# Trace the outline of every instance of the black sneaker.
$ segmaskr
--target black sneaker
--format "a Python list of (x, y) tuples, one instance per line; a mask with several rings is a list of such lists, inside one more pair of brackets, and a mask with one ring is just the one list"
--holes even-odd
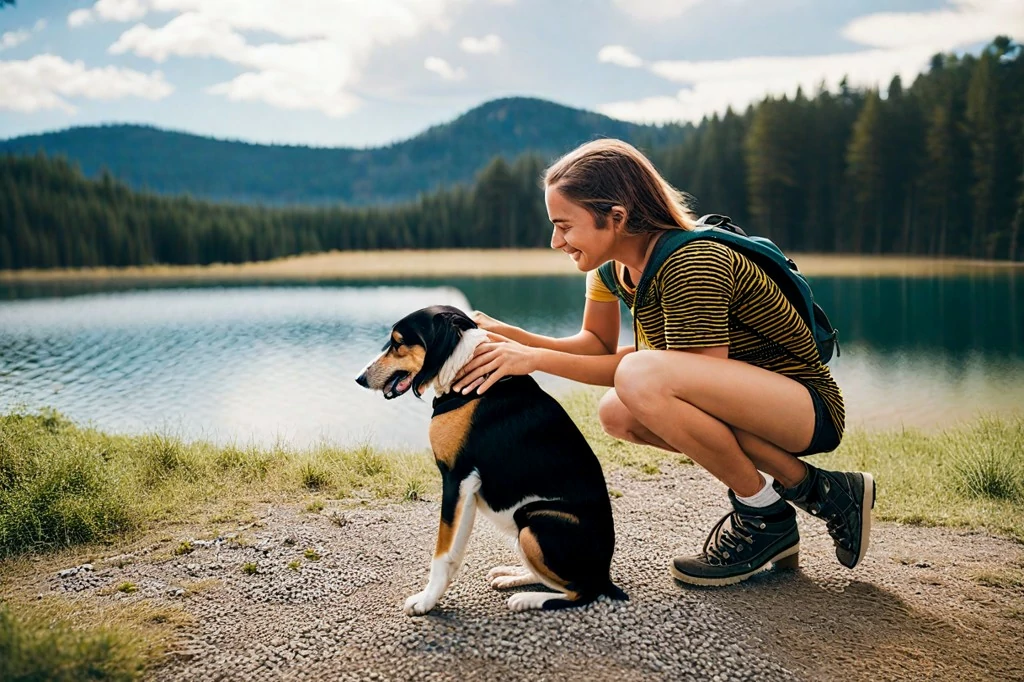
[(774, 485), (781, 496), (803, 510), (826, 521), (828, 530), (835, 544), (837, 559), (845, 566), (852, 569), (859, 563), (868, 550), (875, 494), (875, 484), (871, 473), (825, 471), (807, 464), (808, 474), (802, 482), (793, 488), (785, 489), (776, 481)]
[(799, 538), (795, 512), (783, 499), (765, 508), (750, 507), (738, 501), (731, 489), (728, 494), (734, 510), (722, 518), (711, 531), (700, 554), (673, 558), (671, 569), (672, 575), (683, 583), (705, 586), (723, 586), (743, 581), (774, 563), (776, 568), (794, 569), (798, 567)]

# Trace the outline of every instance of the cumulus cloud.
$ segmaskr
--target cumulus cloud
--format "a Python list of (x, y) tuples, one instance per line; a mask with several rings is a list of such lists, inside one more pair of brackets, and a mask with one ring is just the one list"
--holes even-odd
[(464, 51), (471, 54), (494, 54), (499, 52), (503, 48), (503, 43), (500, 37), (495, 34), (489, 34), (481, 38), (469, 37), (463, 38), (460, 42), (460, 48)]
[(466, 75), (465, 70), (461, 67), (455, 69), (444, 59), (437, 57), (429, 57), (424, 61), (424, 66), (427, 70), (439, 75), (442, 79), (453, 81), (462, 80)]
[[(79, 9), (71, 12), (67, 19), (68, 25), (72, 27), (79, 27), (97, 20), (119, 22), (125, 22), (142, 18), (148, 11), (147, 0), (99, 0), (89, 9)], [(163, 3), (159, 0), (149, 0), (158, 10)]]
[[(145, 0), (101, 0), (89, 10), (101, 18), (111, 20), (152, 11), (174, 13), (174, 18), (158, 28), (141, 22), (127, 29), (109, 49), (114, 54), (131, 53), (161, 62), (173, 57), (204, 57), (221, 59), (249, 69), (232, 80), (211, 86), (207, 91), (234, 100), (260, 101), (282, 108), (318, 110), (330, 116), (343, 116), (361, 104), (352, 91), (373, 51), (415, 36), (429, 29), (444, 27), (450, 8), (467, 0), (294, 0), (288, 4), (273, 0)], [(244, 33), (256, 30), (274, 35), (278, 41), (252, 45)], [(461, 70), (450, 70), (457, 78), (465, 75)]]
[(602, 48), (598, 54), (598, 61), (602, 63), (610, 63), (629, 68), (634, 68), (642, 66), (644, 62), (627, 48), (619, 45), (609, 45)]
[(685, 14), (691, 7), (701, 4), (702, 0), (614, 0), (617, 8), (635, 18), (646, 21), (660, 21), (675, 18)]
[[(655, 61), (645, 65), (651, 72), (681, 86), (676, 95), (607, 103), (597, 109), (612, 117), (641, 122), (696, 121), (706, 115), (723, 112), (729, 107), (739, 111), (767, 96), (794, 95), (799, 86), (810, 96), (822, 82), (834, 90), (845, 76), (852, 87), (884, 87), (895, 74), (908, 83), (926, 68), (932, 55), (990, 39), (998, 33), (1024, 35), (1024, 4), (1005, 0), (953, 0), (952, 8), (934, 12), (873, 14), (856, 19), (843, 28), (843, 35), (870, 48), (862, 51), (828, 55), (795, 57), (756, 57), (709, 61)], [(605, 54), (605, 59), (600, 60), (629, 66)]]
[(858, 43), (872, 47), (887, 48), (946, 45), (953, 47), (987, 41), (999, 34), (1007, 34), (1019, 37), (1024, 29), (1024, 3), (1019, 0), (952, 0), (951, 7), (936, 11), (912, 13), (878, 13), (853, 20), (843, 29), (843, 36)]
[(31, 36), (31, 32), (25, 29), (18, 29), (20, 30), (6, 32), (0, 35), (0, 50), (9, 49), (17, 46), (27, 41)]
[(65, 98), (105, 99), (117, 99), (125, 97), (140, 97), (152, 100), (162, 99), (173, 91), (173, 87), (165, 81), (162, 73), (158, 71), (148, 74), (133, 70), (109, 66), (89, 70), (81, 61), (69, 62), (56, 55), (40, 54), (28, 60), (0, 62), (0, 109), (29, 113), (40, 110), (60, 109), (72, 114), (77, 109)]
[(45, 29), (47, 23), (45, 19), (39, 19), (33, 26), (31, 30), (25, 28), (6, 32), (0, 35), (0, 51), (12, 48), (24, 43), (32, 37), (33, 33), (37, 33)]
[(67, 20), (68, 25), (73, 28), (78, 28), (94, 21), (95, 19), (93, 13), (90, 9), (79, 9), (73, 11), (68, 15)]

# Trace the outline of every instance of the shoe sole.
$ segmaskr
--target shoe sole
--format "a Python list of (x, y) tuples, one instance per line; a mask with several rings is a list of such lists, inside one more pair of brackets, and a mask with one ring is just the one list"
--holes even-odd
[(860, 550), (858, 554), (857, 559), (850, 568), (855, 568), (866, 554), (870, 543), (870, 536), (872, 521), (872, 512), (875, 502), (875, 483), (872, 474), (868, 473), (862, 473), (864, 484), (861, 503), (862, 507), (862, 520)]
[(670, 571), (673, 577), (678, 581), (686, 584), (698, 586), (726, 586), (741, 582), (761, 572), (767, 570), (768, 566), (774, 564), (776, 570), (791, 569), (797, 569), (799, 564), (799, 543), (783, 550), (756, 569), (746, 573), (724, 578), (709, 578), (687, 575), (677, 570), (674, 565), (670, 565)]

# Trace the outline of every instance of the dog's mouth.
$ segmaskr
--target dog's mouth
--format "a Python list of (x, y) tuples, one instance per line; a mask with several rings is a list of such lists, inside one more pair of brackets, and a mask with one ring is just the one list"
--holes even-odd
[(400, 396), (407, 392), (411, 387), (413, 382), (413, 378), (412, 374), (406, 371), (397, 371), (388, 379), (384, 386), (383, 393), (384, 397), (389, 400)]

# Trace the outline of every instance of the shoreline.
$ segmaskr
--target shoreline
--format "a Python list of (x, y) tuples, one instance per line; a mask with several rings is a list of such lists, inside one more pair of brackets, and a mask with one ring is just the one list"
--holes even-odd
[[(63, 282), (188, 281), (333, 280), (404, 279), (465, 276), (472, 277), (505, 276), (577, 276), (581, 274), (564, 254), (548, 249), (444, 250), (334, 251), (237, 264), (218, 263), (204, 266), (171, 266), (167, 265), (83, 268), (37, 269), (0, 271), (0, 284)], [(897, 277), (924, 277), (1024, 271), (1024, 263), (943, 258), (805, 253), (792, 255), (805, 275), (840, 277), (882, 276)]]

